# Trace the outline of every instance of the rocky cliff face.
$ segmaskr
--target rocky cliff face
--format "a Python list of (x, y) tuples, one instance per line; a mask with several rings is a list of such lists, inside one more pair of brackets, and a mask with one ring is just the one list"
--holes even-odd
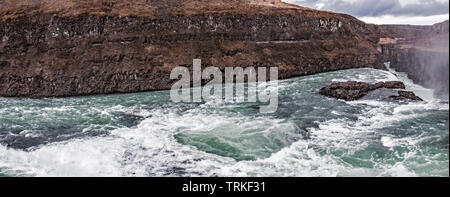
[(380, 26), (382, 34), (380, 42), (382, 48), (384, 60), (391, 62), (391, 67), (401, 72), (406, 72), (412, 80), (426, 87), (435, 89), (435, 96), (439, 98), (448, 99), (449, 95), (449, 33), (448, 28), (450, 22), (446, 21), (432, 26)]
[(169, 89), (174, 82), (169, 77), (171, 70), (178, 66), (191, 67), (193, 58), (201, 58), (204, 67), (211, 66), (222, 68), (230, 66), (279, 66), (280, 79), (348, 68), (369, 67), (384, 69), (381, 53), (377, 51), (378, 36), (375, 32), (374, 28), (350, 16), (318, 11), (283, 3), (279, 1), (241, 0), (131, 0), (105, 0), (101, 1), (75, 0), (23, 0), (15, 1), (0, 1), (0, 96), (29, 97), (52, 97), (134, 92)]

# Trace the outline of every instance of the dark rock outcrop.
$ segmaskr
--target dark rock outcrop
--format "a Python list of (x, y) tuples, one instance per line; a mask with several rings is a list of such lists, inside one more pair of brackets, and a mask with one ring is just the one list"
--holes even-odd
[(413, 92), (407, 91), (398, 91), (398, 95), (394, 95), (389, 97), (392, 98), (396, 100), (403, 100), (407, 99), (417, 101), (422, 101), (424, 100), (414, 94)]
[(178, 66), (191, 67), (193, 58), (200, 58), (204, 67), (215, 66), (221, 68), (239, 66), (243, 67), (256, 66), (261, 67), (278, 66), (280, 79), (343, 69), (366, 67), (384, 69), (381, 53), (377, 50), (378, 38), (376, 27), (365, 23), (347, 15), (314, 10), (280, 2), (276, 0), (133, 0), (105, 0), (101, 1), (83, 0), (0, 0), (0, 96), (27, 97), (53, 97), (134, 92), (169, 89), (175, 81), (169, 78), (171, 70)]
[[(320, 94), (330, 97), (350, 101), (357, 100), (364, 97), (369, 93), (375, 90), (383, 88), (392, 89), (405, 89), (405, 86), (403, 82), (395, 81), (385, 82), (381, 82), (374, 84), (364, 83), (366, 82), (347, 81), (349, 82), (339, 82), (333, 83), (325, 87), (320, 90)], [(394, 95), (390, 97), (398, 100), (405, 99), (418, 100), (422, 100), (413, 93), (405, 91), (398, 91), (398, 95)]]

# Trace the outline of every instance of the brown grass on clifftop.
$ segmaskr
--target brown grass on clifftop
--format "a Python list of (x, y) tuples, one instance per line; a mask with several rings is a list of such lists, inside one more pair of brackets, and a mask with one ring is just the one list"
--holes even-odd
[(245, 14), (266, 13), (269, 11), (284, 9), (282, 10), (290, 9), (306, 11), (310, 14), (316, 15), (325, 14), (331, 14), (328, 12), (318, 11), (282, 2), (279, 0), (0, 0), (0, 19), (5, 20), (10, 18), (14, 18), (28, 16), (32, 16), (40, 14), (52, 14), (65, 17), (74, 16), (81, 14), (106, 15), (117, 16), (121, 17), (126, 16), (133, 16), (152, 17), (169, 14), (178, 15), (190, 15), (202, 13), (221, 13), (225, 12), (228, 13)]

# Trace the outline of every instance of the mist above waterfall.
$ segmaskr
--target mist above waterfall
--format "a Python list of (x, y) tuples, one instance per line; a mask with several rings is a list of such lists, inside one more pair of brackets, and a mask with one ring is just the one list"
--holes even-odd
[(416, 56), (419, 62), (422, 66), (422, 71), (424, 75), (424, 85), (428, 87), (432, 88), (436, 91), (435, 94), (436, 97), (447, 99), (449, 98), (449, 30), (449, 22), (445, 20), (445, 22), (437, 24), (433, 26), (433, 32), (429, 35), (425, 35), (423, 39), (417, 42), (415, 48), (417, 49)]
[(428, 88), (435, 90), (434, 96), (441, 99), (448, 100), (449, 96), (449, 20), (431, 26), (396, 25), (379, 25), (382, 35), (380, 42), (385, 60), (391, 62), (390, 66), (397, 71), (406, 73), (414, 82)]

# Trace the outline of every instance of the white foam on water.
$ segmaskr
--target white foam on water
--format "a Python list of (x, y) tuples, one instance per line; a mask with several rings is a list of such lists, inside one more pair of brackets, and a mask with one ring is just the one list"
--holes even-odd
[(416, 177), (418, 176), (416, 173), (412, 172), (406, 167), (401, 163), (398, 163), (393, 166), (386, 169), (385, 172), (381, 173), (380, 176), (384, 176), (399, 177)]
[(308, 143), (300, 141), (274, 154), (270, 157), (266, 159), (262, 159), (254, 161), (243, 161), (229, 166), (225, 166), (221, 168), (218, 174), (224, 176), (253, 176), (257, 177), (264, 176), (286, 176), (305, 177), (316, 176), (320, 177), (339, 176), (340, 172), (352, 170), (351, 166), (347, 166), (331, 155), (322, 155), (316, 152), (314, 149), (310, 148)]
[[(162, 110), (154, 111), (151, 117), (143, 121), (135, 128), (125, 128), (112, 131), (110, 136), (81, 139), (45, 145), (29, 152), (11, 149), (1, 146), (0, 153), (0, 166), (30, 175), (43, 176), (214, 176), (215, 170), (226, 164), (236, 162), (232, 159), (210, 154), (200, 151), (193, 147), (180, 144), (173, 138), (179, 129), (194, 131), (209, 131), (219, 128), (227, 127), (241, 123), (244, 129), (252, 126), (239, 117), (225, 117), (214, 115), (202, 114), (200, 109), (195, 109), (180, 115)], [(259, 125), (270, 123), (276, 124), (278, 120), (255, 120), (252, 124)]]
[[(366, 110), (361, 114), (356, 122), (352, 123), (345, 119), (337, 119), (324, 122), (320, 124), (318, 129), (312, 129), (311, 144), (322, 147), (326, 147), (326, 152), (330, 151), (345, 150), (345, 155), (351, 155), (355, 151), (362, 150), (370, 144), (371, 144), (374, 136), (380, 135), (377, 130), (391, 126), (391, 125), (402, 121), (413, 119), (425, 115), (417, 112), (428, 110), (448, 110), (447, 105), (439, 102), (413, 102), (406, 104), (401, 104), (393, 102), (388, 102), (368, 100), (358, 101), (346, 102), (347, 104), (355, 106), (365, 106)], [(417, 136), (405, 137), (396, 139), (391, 136), (383, 136), (379, 139), (383, 146), (390, 148), (392, 152), (397, 152), (392, 148), (399, 147), (404, 147), (409, 150), (407, 155), (397, 155), (398, 159), (403, 157), (404, 161), (396, 163), (392, 165), (387, 163), (379, 163), (379, 161), (370, 160), (366, 161), (374, 164), (375, 168), (362, 170), (363, 176), (418, 176), (417, 172), (411, 171), (411, 161), (417, 158), (421, 159), (424, 157), (416, 154), (419, 148), (416, 145), (429, 138), (421, 135)], [(341, 175), (350, 176), (356, 175), (356, 169), (350, 169), (352, 173), (348, 174), (349, 170), (342, 172)]]
[[(119, 105), (106, 108), (92, 109), (107, 115), (114, 112), (121, 112), (149, 116), (136, 127), (116, 129), (107, 137), (89, 137), (44, 145), (29, 151), (9, 149), (0, 145), (0, 172), (8, 175), (47, 176), (237, 176), (417, 176), (417, 173), (410, 170), (411, 163), (410, 158), (418, 157), (414, 146), (427, 138), (420, 136), (397, 138), (387, 135), (380, 137), (379, 143), (388, 148), (407, 147), (413, 149), (405, 155), (399, 155), (404, 161), (387, 164), (372, 160), (365, 161), (374, 163), (374, 168), (355, 168), (338, 156), (331, 154), (332, 151), (344, 150), (346, 156), (368, 147), (377, 129), (383, 128), (400, 121), (416, 118), (421, 115), (413, 112), (424, 110), (448, 110), (448, 104), (433, 101), (404, 104), (365, 100), (349, 102), (345, 104), (356, 106), (365, 106), (363, 115), (353, 122), (343, 118), (318, 123), (318, 128), (310, 128), (310, 139), (298, 141), (265, 158), (261, 158), (251, 161), (235, 161), (234, 159), (204, 152), (194, 147), (178, 143), (174, 136), (181, 131), (195, 133), (215, 131), (214, 135), (242, 135), (243, 131), (264, 128), (259, 132), (266, 133), (272, 130), (292, 129), (293, 125), (288, 121), (262, 117), (258, 118), (236, 114), (231, 115), (224, 112), (212, 112), (207, 110), (231, 107), (220, 100), (219, 98), (201, 105), (197, 108), (178, 114), (174, 108), (149, 111), (136, 107), (127, 107)], [(388, 72), (373, 72), (369, 68), (362, 71), (376, 74), (358, 75), (354, 80), (381, 81), (393, 80), (395, 76)], [(339, 115), (336, 110), (332, 114)], [(427, 163), (437, 162), (432, 160)]]
[(368, 68), (364, 68), (362, 69), (354, 69), (343, 71), (350, 73), (339, 78), (335, 78), (331, 80), (334, 82), (358, 81), (370, 83), (380, 82), (391, 81), (396, 81), (399, 79), (392, 73), (387, 71), (379, 70)]
[[(368, 142), (360, 141), (372, 131), (363, 128), (359, 129), (352, 128), (345, 124), (345, 120), (341, 121), (331, 121), (320, 125), (318, 130), (312, 130), (313, 136), (311, 141), (299, 141), (265, 159), (259, 159), (255, 161), (245, 161), (237, 162), (232, 159), (206, 153), (195, 148), (177, 143), (173, 137), (175, 129), (184, 128), (189, 128), (193, 130), (207, 130), (231, 124), (234, 120), (229, 118), (207, 115), (196, 115), (192, 113), (183, 118), (175, 114), (165, 114), (146, 119), (136, 128), (119, 129), (112, 132), (111, 136), (82, 139), (47, 145), (28, 152), (0, 147), (0, 166), (9, 168), (27, 175), (46, 176), (201, 176), (344, 176), (415, 176), (414, 172), (410, 172), (401, 164), (397, 164), (393, 167), (370, 169), (354, 168), (331, 154), (325, 154), (315, 147), (347, 148), (351, 147), (356, 150), (366, 147)], [(256, 120), (255, 124), (263, 123)], [(396, 142), (391, 142), (393, 147)]]
[(72, 140), (68, 142), (60, 143), (44, 146), (32, 151), (28, 152), (20, 150), (8, 149), (4, 146), (0, 146), (0, 166), (5, 167), (16, 173), (18, 172), (26, 176), (118, 176), (122, 175), (120, 171), (120, 166), (116, 159), (120, 155), (120, 151), (116, 146), (119, 142), (115, 139), (109, 137), (105, 138), (95, 138), (79, 140)]
[(391, 148), (397, 146), (398, 144), (397, 142), (390, 137), (386, 136), (383, 136), (381, 139), (381, 141), (384, 147), (385, 146)]
[[(235, 124), (235, 121), (240, 121), (241, 117), (229, 117), (206, 115), (196, 112), (189, 112), (181, 116), (174, 113), (165, 113), (159, 112), (152, 117), (145, 120), (136, 128), (127, 128), (114, 130), (109, 137), (97, 137), (73, 140), (64, 142), (45, 145), (29, 152), (10, 149), (0, 146), (0, 164), (1, 168), (14, 169), (15, 173), (20, 172), (26, 175), (45, 176), (190, 176), (238, 176), (242, 175), (249, 176), (338, 176), (339, 172), (353, 170), (331, 156), (321, 155), (309, 146), (308, 142), (302, 141), (297, 142), (265, 159), (259, 159), (255, 161), (245, 161), (237, 162), (233, 159), (206, 153), (190, 146), (179, 144), (173, 137), (177, 129), (183, 129), (205, 131)], [(245, 128), (263, 124), (280, 124), (275, 120), (265, 120), (261, 119), (244, 124)]]
[(398, 72), (391, 68), (390, 67), (390, 63), (385, 64), (389, 71), (390, 72), (394, 75), (397, 80), (404, 82), (405, 85), (407, 90), (412, 91), (418, 96), (424, 100), (428, 102), (432, 102), (437, 100), (434, 96), (434, 90), (432, 89), (426, 88), (420, 85), (416, 84), (409, 78), (407, 74), (402, 72)]
[[(322, 147), (327, 154), (333, 151), (340, 151), (344, 152), (344, 156), (352, 156), (356, 151), (363, 150), (373, 143), (371, 141), (376, 133), (376, 128), (380, 126), (372, 122), (365, 120), (359, 120), (361, 122), (353, 126), (349, 126), (343, 122), (334, 120), (327, 122), (319, 126), (319, 129), (313, 131), (314, 135), (311, 144)], [(345, 176), (416, 176), (414, 172), (409, 170), (408, 168), (404, 168), (402, 172), (394, 170), (395, 166), (394, 167), (389, 164), (381, 163), (373, 159), (361, 160), (365, 162), (374, 164), (374, 168), (366, 169), (350, 168), (340, 171), (338, 175)], [(400, 143), (388, 137), (383, 137), (379, 140), (383, 145), (392, 148), (400, 145)], [(400, 162), (394, 165), (404, 165)], [(351, 165), (346, 163), (342, 161), (345, 165)], [(340, 160), (338, 158), (334, 160)]]
[(181, 121), (177, 118), (171, 118), (174, 114), (170, 114), (161, 119), (150, 118), (144, 121), (136, 128), (118, 129), (114, 131), (107, 137), (98, 137), (73, 140), (66, 142), (45, 145), (29, 152), (11, 149), (0, 145), (0, 164), (1, 168), (13, 169), (24, 174), (39, 176), (177, 176), (178, 170), (181, 176), (194, 176), (198, 175), (213, 176), (212, 170), (221, 164), (234, 161), (227, 158), (222, 158), (199, 151), (194, 148), (178, 144), (173, 138), (173, 133), (170, 129), (187, 126), (196, 127), (202, 127), (209, 124), (191, 124), (187, 121)]
[(405, 177), (418, 176), (418, 174), (410, 169), (410, 159), (416, 156), (415, 145), (428, 138), (421, 136), (415, 136), (396, 139), (386, 136), (381, 136), (380, 143), (389, 148), (402, 146), (412, 150), (405, 155), (397, 155), (405, 160), (394, 164), (381, 163), (372, 159), (367, 161), (374, 164), (375, 168), (371, 169), (363, 168), (355, 168), (343, 161), (338, 157), (331, 155), (329, 151), (345, 150), (345, 155), (351, 155), (356, 151), (364, 149), (371, 143), (369, 138), (377, 134), (377, 129), (385, 128), (394, 123), (405, 120), (417, 118), (421, 114), (409, 113), (403, 113), (418, 110), (441, 109), (440, 103), (430, 103), (422, 102), (403, 105), (395, 103), (390, 103), (378, 101), (356, 101), (348, 103), (352, 105), (369, 105), (369, 110), (363, 115), (353, 124), (349, 124), (349, 121), (344, 119), (337, 119), (324, 122), (319, 124), (319, 128), (315, 129), (311, 128), (311, 139), (308, 141), (299, 141), (265, 159), (261, 159), (256, 161), (247, 161), (239, 162), (231, 166), (226, 166), (222, 168), (219, 174), (233, 176), (384, 176)]

